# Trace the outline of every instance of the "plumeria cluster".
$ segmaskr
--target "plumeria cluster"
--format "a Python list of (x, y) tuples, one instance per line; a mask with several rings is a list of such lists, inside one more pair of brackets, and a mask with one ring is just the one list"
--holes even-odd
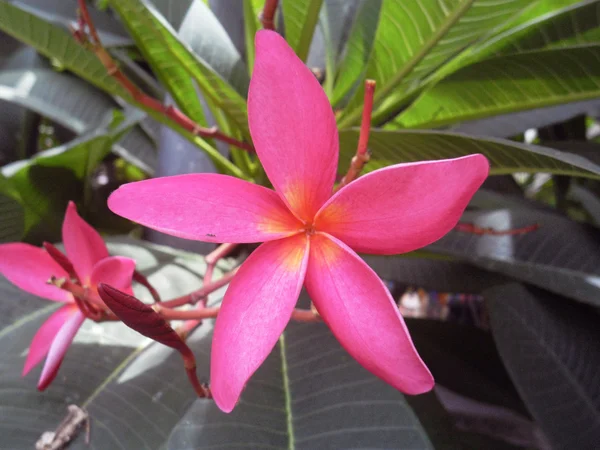
[[(270, 189), (225, 175), (195, 174), (153, 179), (125, 185), (112, 194), (108, 205), (113, 212), (153, 229), (179, 237), (209, 242), (262, 243), (235, 273), (216, 316), (211, 358), (211, 391), (216, 404), (227, 413), (234, 408), (247, 381), (267, 357), (292, 317), (301, 289), (305, 286), (319, 315), (347, 351), (367, 369), (403, 393), (416, 394), (431, 390), (434, 380), (416, 351), (398, 308), (383, 283), (356, 252), (388, 255), (413, 251), (435, 241), (454, 228), (472, 196), (488, 175), (489, 165), (482, 155), (473, 155), (457, 159), (393, 165), (372, 172), (346, 184), (333, 194), (338, 161), (338, 133), (332, 109), (319, 83), (278, 33), (261, 30), (256, 37), (256, 59), (248, 97), (249, 127), (257, 155), (274, 189)], [(14, 284), (39, 296), (70, 303), (60, 309), (36, 335), (26, 362), (27, 371), (49, 350), (46, 372), (54, 374), (68, 344), (85, 317), (81, 308), (98, 306), (92, 301), (76, 303), (73, 294), (41, 282), (52, 276), (74, 280), (46, 251), (22, 244), (8, 244), (0, 248), (0, 270)], [(130, 287), (133, 261), (108, 256), (105, 246), (93, 230), (76, 216), (73, 205), (69, 207), (63, 231), (66, 251), (75, 266), (78, 285), (93, 293), (101, 281), (100, 294), (106, 295), (130, 317), (132, 298), (125, 295)], [(144, 309), (145, 313), (160, 312), (160, 304), (154, 310)], [(33, 261), (16, 265), (18, 259)]]

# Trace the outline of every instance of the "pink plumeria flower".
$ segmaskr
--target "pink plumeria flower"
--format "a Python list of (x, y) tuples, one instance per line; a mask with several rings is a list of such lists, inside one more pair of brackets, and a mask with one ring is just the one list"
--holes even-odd
[(367, 369), (400, 391), (410, 394), (424, 393), (433, 387), (433, 378), (416, 351), (395, 302), (381, 280), (355, 252), (394, 254), (409, 252), (434, 242), (454, 227), (471, 197), (487, 176), (490, 167), (485, 157), (476, 155), (449, 160), (394, 165), (367, 174), (332, 195), (338, 160), (338, 134), (332, 109), (319, 83), (279, 35), (269, 31), (260, 31), (256, 37), (256, 59), (248, 99), (249, 126), (257, 154), (275, 190), (269, 189), (227, 176), (212, 174), (193, 174), (153, 179), (124, 185), (109, 198), (109, 207), (116, 213), (154, 229), (183, 238), (214, 242), (249, 243), (264, 242), (243, 264), (227, 291), (215, 325), (211, 361), (211, 389), (217, 405), (227, 413), (233, 409), (247, 381), (269, 354), (287, 324), (304, 284), (320, 315), (346, 350)]
[[(80, 311), (71, 293), (46, 283), (52, 276), (69, 279), (69, 274), (44, 249), (23, 243), (9, 243), (0, 245), (0, 273), (16, 286), (28, 292), (46, 299), (65, 304), (48, 318), (36, 333), (31, 343), (23, 371), (23, 377), (47, 355), (47, 358), (38, 383), (38, 389), (43, 390), (50, 384), (56, 375), (69, 345), (85, 319), (85, 315)], [(67, 209), (62, 228), (62, 232), (65, 250), (83, 287), (96, 291), (97, 283), (104, 282), (130, 293), (132, 278), (136, 263), (129, 258), (119, 257), (110, 257), (104, 241), (98, 233), (78, 215), (75, 204), (70, 202)]]

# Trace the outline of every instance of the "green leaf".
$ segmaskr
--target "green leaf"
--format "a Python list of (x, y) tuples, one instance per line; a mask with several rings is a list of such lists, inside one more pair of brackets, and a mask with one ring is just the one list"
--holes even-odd
[(454, 257), (487, 270), (493, 271), (543, 288), (555, 293), (596, 306), (600, 306), (600, 234), (595, 227), (578, 223), (557, 214), (547, 213), (537, 210), (520, 209), (516, 210), (503, 209), (492, 211), (466, 211), (461, 218), (460, 222), (500, 231), (513, 230), (538, 225), (538, 229), (523, 233), (511, 235), (480, 235), (459, 231), (452, 231), (442, 238), (424, 249)]
[(502, 114), (591, 99), (600, 97), (600, 44), (536, 51), (488, 59), (463, 68), (452, 74), (425, 92), (405, 111), (395, 120), (394, 125), (402, 127), (435, 127)]
[[(70, 74), (42, 68), (13, 70), (0, 71), (0, 99), (21, 105), (50, 119), (79, 135), (83, 134), (102, 125), (106, 118), (117, 105), (113, 99), (84, 81)], [(153, 143), (146, 133), (136, 126), (125, 139), (113, 147), (113, 151), (148, 173), (152, 173), (156, 164), (156, 154)]]
[(301, 60), (305, 61), (307, 56), (318, 19), (323, 0), (282, 0), (281, 6), (283, 14), (286, 40)]
[(25, 217), (24, 208), (21, 204), (19, 195), (6, 177), (0, 171), (0, 216), (2, 219), (0, 226), (0, 243), (19, 241), (23, 235), (25, 222)]
[(514, 387), (495, 346), (492, 336), (489, 332), (475, 326), (458, 324), (448, 321), (425, 319), (413, 319), (407, 318), (406, 323), (416, 348), (431, 372), (437, 383), (459, 394), (475, 400), (507, 408), (528, 416), (527, 410)]
[[(433, 160), (463, 156), (475, 153), (480, 153), (486, 156), (491, 164), (491, 174), (495, 175), (519, 172), (544, 172), (593, 178), (600, 178), (600, 166), (581, 156), (544, 147), (524, 144), (501, 139), (489, 138), (482, 138), (456, 133), (413, 130), (405, 131), (372, 130), (369, 140), (369, 147), (372, 152), (371, 160), (365, 167), (366, 171), (372, 171), (393, 164), (426, 160)], [(343, 161), (338, 172), (342, 174), (346, 173), (350, 161), (355, 152), (359, 134), (358, 129), (340, 131), (340, 160)]]
[[(384, 0), (373, 50), (366, 74), (366, 78), (375, 79), (378, 84), (375, 96), (375, 105), (385, 109), (394, 109), (396, 102), (395, 96), (404, 97), (409, 88), (465, 48), (530, 5), (530, 0), (510, 0), (499, 2), (495, 0), (455, 0), (451, 2), (432, 0), (423, 0), (412, 2), (401, 2), (394, 0)], [(361, 85), (339, 123), (341, 128), (356, 124), (360, 120), (364, 90)]]
[(291, 322), (274, 350), (250, 380), (235, 410), (230, 415), (222, 415), (213, 404), (199, 399), (194, 403), (171, 433), (166, 448), (174, 450), (188, 447), (265, 448), (314, 449), (337, 448), (397, 448), (428, 449), (432, 447), (428, 437), (402, 395), (369, 373), (355, 362), (339, 344), (324, 324), (303, 324)]
[[(368, 2), (364, 2), (360, 5), (354, 21), (347, 41), (343, 58), (339, 65), (339, 70), (334, 89), (330, 99), (332, 104), (336, 106), (361, 82), (371, 55), (375, 39), (375, 34), (381, 8), (382, 0), (376, 0)], [(327, 79), (333, 78), (335, 73), (327, 70)]]
[(600, 399), (596, 382), (600, 360), (600, 337), (596, 312), (581, 305), (570, 303), (561, 298), (537, 289), (530, 289), (518, 284), (510, 284), (503, 287), (494, 288), (486, 293), (494, 339), (507, 368), (525, 403), (551, 442), (553, 448), (595, 448), (600, 440)]
[[(196, 82), (201, 91), (220, 107), (237, 126), (247, 134), (247, 115), (245, 99), (212, 67), (179, 38), (176, 33), (156, 9), (145, 0), (128, 0), (120, 1), (110, 0), (111, 5), (121, 17), (138, 45), (156, 72), (168, 85), (178, 103), (186, 105), (200, 118), (201, 108), (190, 77)], [(218, 21), (203, 3), (195, 2), (188, 11), (199, 9), (205, 15), (209, 14), (209, 18), (204, 17), (202, 24), (213, 31), (219, 26)], [(232, 57), (232, 52), (221, 51), (217, 54), (224, 58)], [(209, 33), (208, 29), (203, 29), (203, 33)], [(219, 35), (213, 37), (218, 40)]]
[(244, 1), (243, 4), (244, 28), (245, 41), (246, 57), (249, 76), (251, 75), (253, 70), (255, 57), (255, 48), (254, 41), (255, 35), (260, 25), (257, 13), (253, 6), (253, 2), (249, 1)]
[(34, 47), (42, 54), (57, 61), (60, 65), (103, 90), (112, 94), (128, 98), (127, 92), (109, 75), (94, 53), (79, 45), (66, 30), (47, 22), (33, 14), (19, 8), (7, 0), (0, 0), (0, 29), (8, 34), (25, 43)]

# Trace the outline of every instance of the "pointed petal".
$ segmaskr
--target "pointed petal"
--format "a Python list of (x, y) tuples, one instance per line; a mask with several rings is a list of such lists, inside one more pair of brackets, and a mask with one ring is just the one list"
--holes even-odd
[(316, 234), (311, 241), (311, 249), (306, 278), (306, 288), (320, 314), (345, 349), (364, 367), (397, 389), (408, 394), (418, 394), (431, 390), (434, 382), (429, 371), (419, 356), (412, 342), (407, 329), (397, 307), (388, 291), (373, 270), (349, 248), (337, 239), (323, 234)]
[(455, 226), (471, 198), (489, 174), (489, 163), (484, 156), (477, 154), (454, 159), (394, 165), (366, 174), (343, 188), (320, 210), (315, 221), (315, 227), (340, 239), (356, 251), (377, 254), (395, 254), (408, 252), (425, 246), (441, 238)]
[(77, 309), (67, 320), (56, 335), (50, 346), (47, 358), (39, 380), (37, 388), (41, 391), (45, 390), (53, 380), (56, 375), (68, 348), (79, 329), (85, 320), (85, 316)]
[(271, 31), (259, 31), (256, 35), (256, 59), (249, 90), (248, 103), (249, 126), (257, 153), (270, 180), (277, 191), (295, 214), (302, 220), (311, 221), (318, 209), (331, 196), (338, 160), (338, 136), (336, 122), (327, 97), (313, 74), (301, 61), (280, 35)]
[(72, 315), (78, 311), (78, 307), (74, 304), (69, 304), (60, 308), (51, 315), (42, 325), (35, 334), (30, 346), (24, 366), (22, 374), (24, 376), (45, 357), (48, 352), (52, 342), (58, 332), (63, 325)]
[(293, 217), (274, 191), (229, 176), (213, 174), (190, 174), (184, 175), (152, 179), (123, 185), (110, 196), (108, 203), (110, 209), (117, 214), (156, 230), (182, 238), (213, 242), (247, 243), (267, 241), (287, 236), (296, 232), (299, 227), (298, 221)]
[(292, 237), (263, 244), (245, 261), (228, 288), (216, 321), (212, 345), (211, 364), (211, 389), (214, 399), (221, 410), (228, 413), (233, 409), (247, 381), (262, 363), (273, 348), (288, 322), (296, 303), (303, 283), (308, 257), (308, 239), (303, 233)]
[(135, 262), (133, 259), (119, 256), (112, 256), (104, 259), (98, 262), (94, 267), (92, 271), (90, 284), (95, 287), (102, 282), (110, 285), (130, 295), (134, 294), (131, 287), (133, 274), (135, 267)]
[(74, 202), (69, 202), (63, 223), (62, 230), (63, 239), (66, 252), (76, 271), (78, 276), (84, 285), (87, 285), (92, 272), (93, 266), (99, 261), (109, 256), (105, 243), (99, 233), (79, 216)]
[(0, 273), (6, 277), (11, 283), (24, 290), (35, 295), (51, 300), (66, 302), (71, 300), (71, 295), (67, 292), (46, 283), (51, 276), (55, 276), (60, 278), (69, 276), (59, 264), (55, 262), (45, 250), (23, 243), (10, 243), (0, 245)]

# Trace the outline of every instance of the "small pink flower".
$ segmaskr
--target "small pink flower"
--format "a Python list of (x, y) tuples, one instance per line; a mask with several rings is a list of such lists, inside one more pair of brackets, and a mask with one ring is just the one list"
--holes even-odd
[(454, 227), (471, 197), (487, 176), (490, 165), (481, 154), (449, 160), (394, 165), (367, 174), (332, 195), (338, 160), (338, 134), (332, 109), (318, 82), (278, 34), (262, 30), (256, 36), (256, 60), (248, 100), (250, 130), (257, 153), (275, 191), (227, 176), (211, 174), (194, 174), (155, 179), (124, 185), (109, 198), (109, 207), (116, 213), (157, 230), (184, 238), (213, 242), (249, 243), (265, 241), (243, 264), (227, 291), (214, 330), (211, 366), (211, 388), (216, 403), (226, 413), (233, 409), (247, 381), (269, 354), (290, 319), (303, 284), (323, 319), (347, 351), (366, 368), (402, 392), (416, 394), (431, 390), (433, 378), (415, 350), (406, 327), (390, 294), (373, 270), (359, 258), (355, 251), (379, 254), (393, 254), (409, 252), (434, 242)]
[[(65, 303), (62, 307), (52, 314), (40, 328), (32, 340), (22, 374), (25, 375), (48, 354), (38, 385), (38, 389), (43, 390), (49, 385), (56, 375), (67, 349), (85, 318), (75, 302), (72, 294), (46, 282), (53, 276), (68, 279), (69, 275), (45, 250), (25, 243), (9, 243), (0, 245), (0, 273), (18, 287), (28, 292), (50, 300)], [(109, 256), (106, 246), (100, 235), (78, 215), (75, 204), (70, 202), (67, 209), (62, 229), (63, 240), (66, 252), (83, 287), (89, 288), (95, 291), (98, 283), (104, 282), (130, 293), (135, 262), (128, 258)]]

